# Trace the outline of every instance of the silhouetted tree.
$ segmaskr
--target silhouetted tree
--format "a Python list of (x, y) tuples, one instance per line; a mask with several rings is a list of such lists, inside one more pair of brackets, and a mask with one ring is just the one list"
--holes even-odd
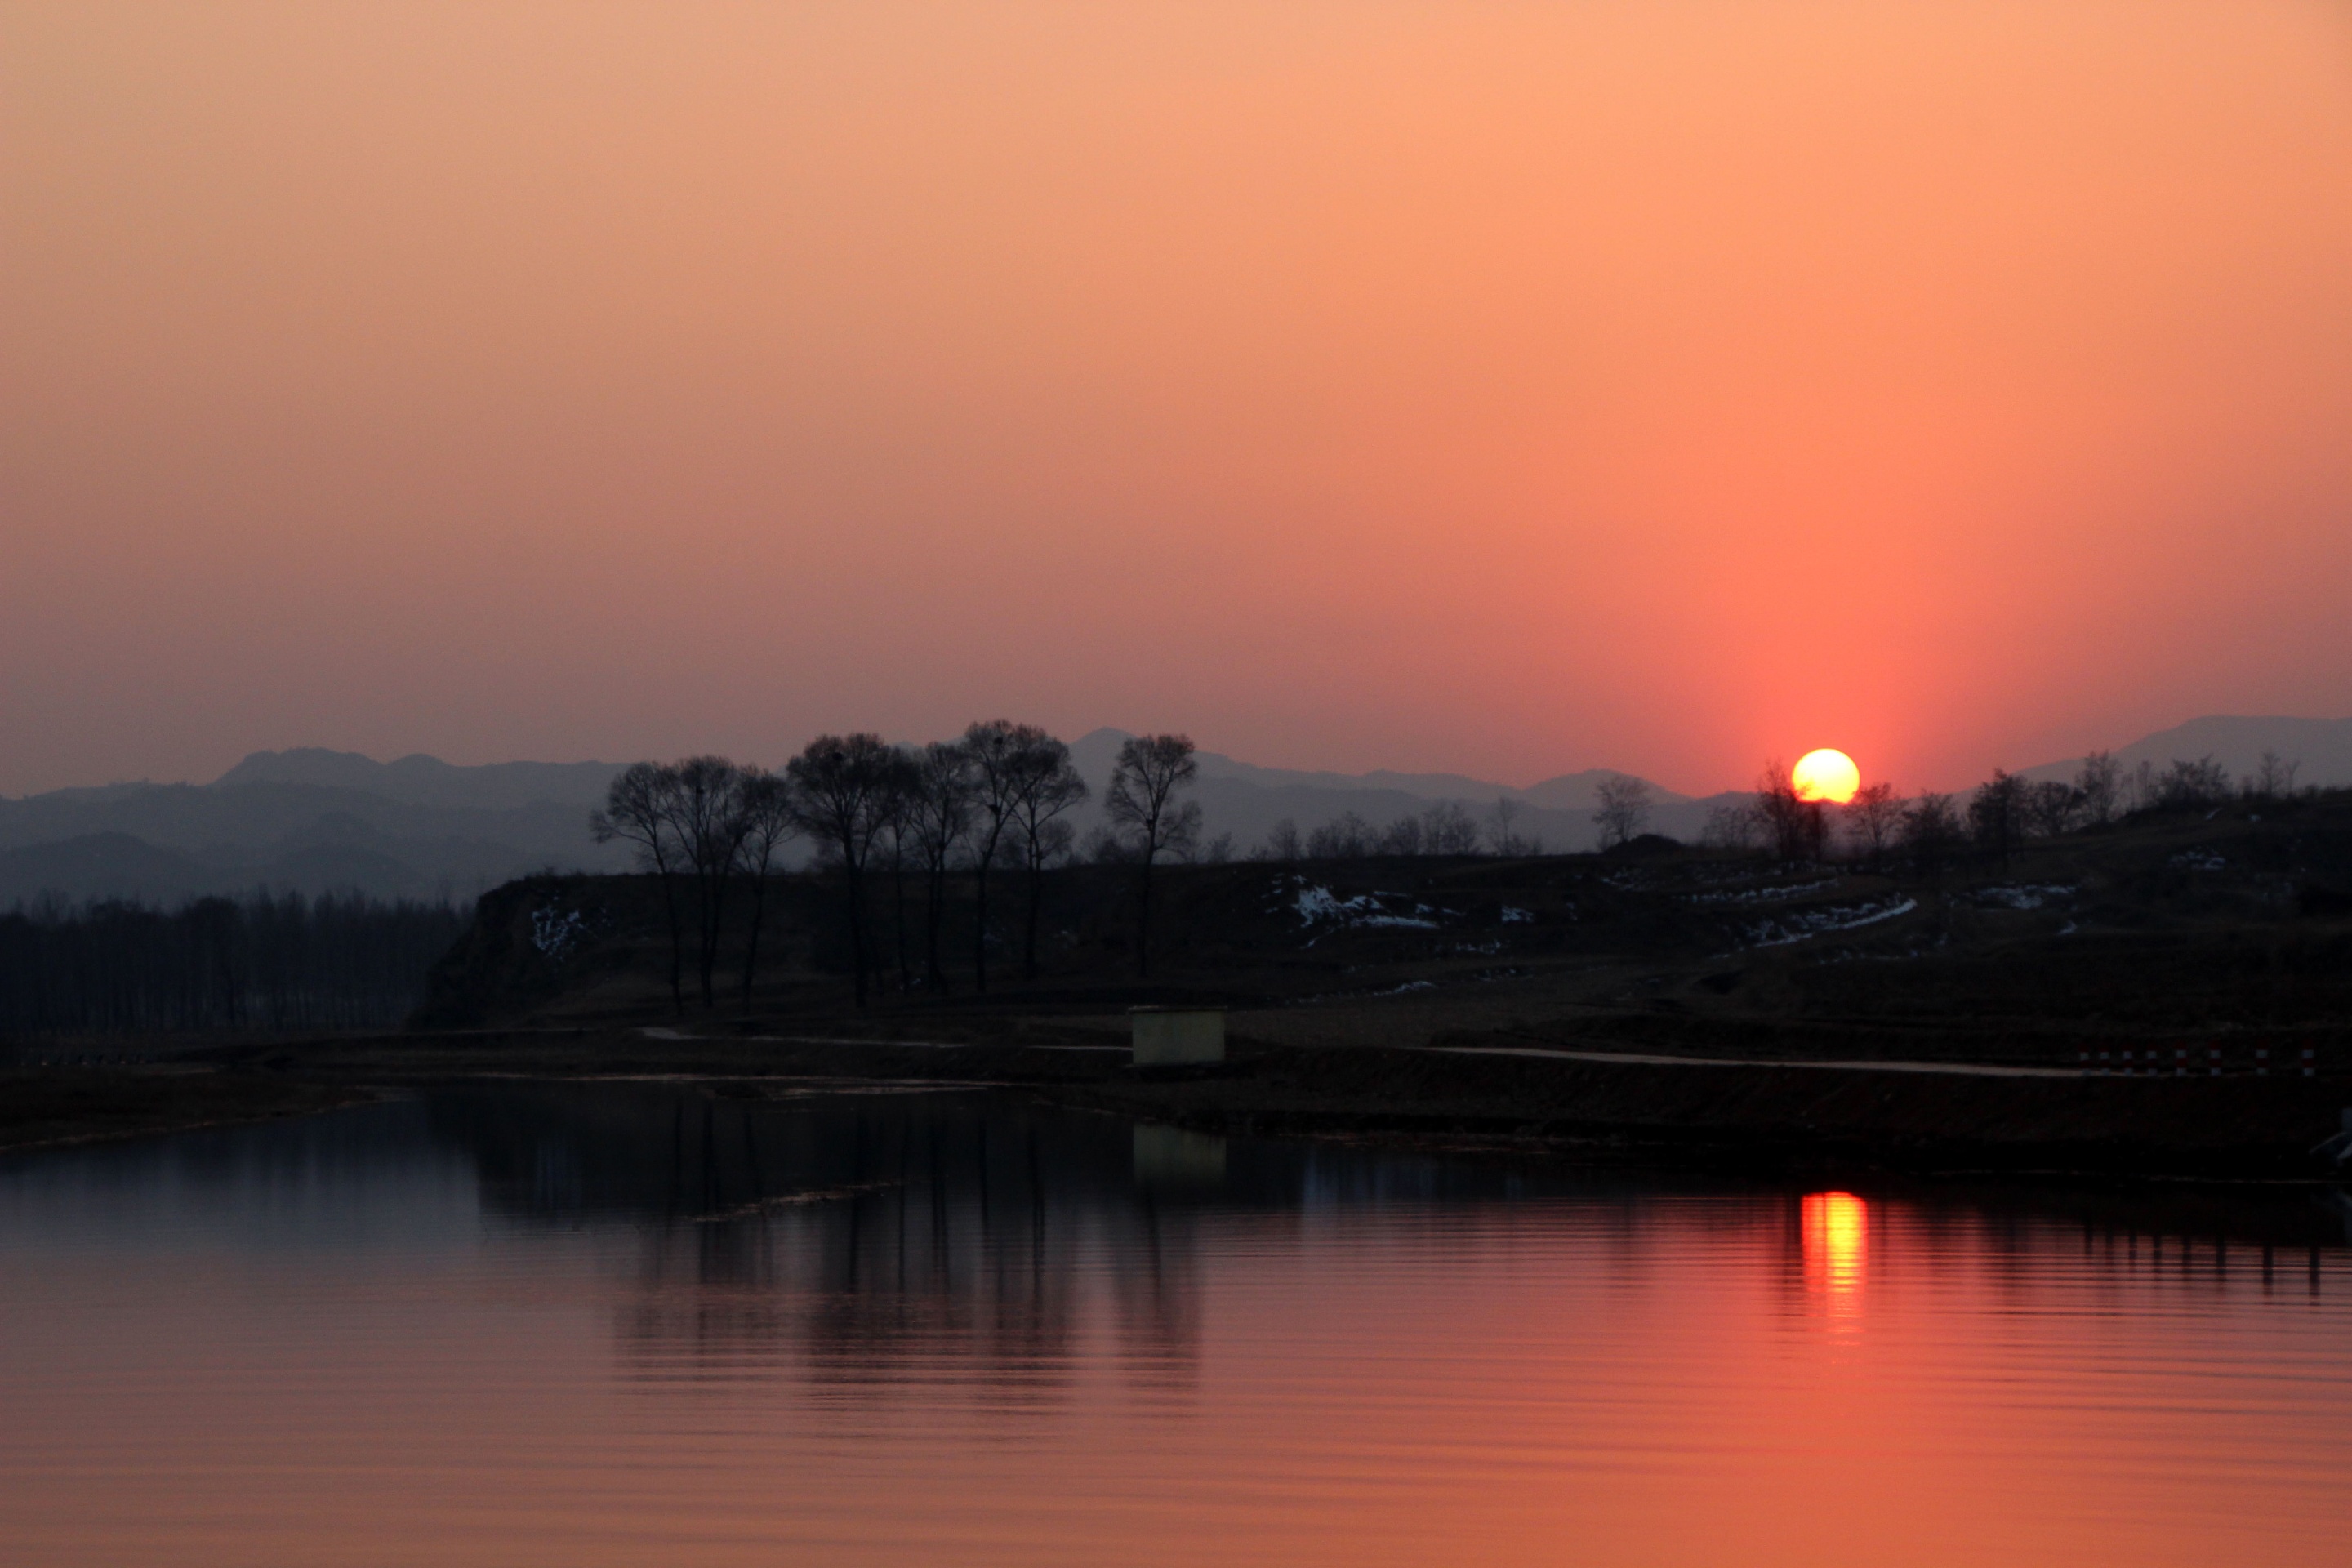
[(683, 1014), (682, 963), (683, 939), (674, 879), (686, 860), (685, 849), (676, 837), (677, 779), (675, 770), (643, 761), (625, 769), (609, 785), (604, 807), (591, 814), (588, 825), (596, 842), (624, 841), (635, 847), (640, 861), (655, 874), (661, 891), (670, 945), (669, 985), (676, 1013)]
[(990, 874), (1005, 833), (1015, 826), (1022, 796), (1041, 766), (1053, 767), (1052, 750), (1059, 747), (1058, 765), (1066, 766), (1067, 749), (1039, 727), (1000, 720), (970, 725), (962, 742), (971, 761), (972, 784), (975, 920), (974, 974), (976, 991), (986, 992)]
[(2250, 797), (2261, 800), (2282, 800), (2294, 794), (2295, 778), (2300, 767), (2299, 761), (2283, 760), (2275, 750), (2267, 749), (2262, 753), (2256, 772), (2244, 782), (2244, 793)]
[(1331, 822), (1316, 828), (1308, 836), (1305, 853), (1309, 859), (1341, 859), (1368, 858), (1378, 850), (1379, 840), (1367, 820), (1350, 809)]
[(761, 768), (747, 768), (739, 782), (739, 803), (742, 827), (737, 862), (751, 887), (751, 909), (743, 962), (742, 995), (747, 1010), (751, 1005), (763, 926), (765, 895), (780, 847), (799, 833), (793, 812), (790, 784), (786, 779)]
[(876, 838), (889, 821), (901, 795), (910, 784), (908, 762), (873, 733), (858, 733), (846, 736), (821, 735), (788, 763), (794, 821), (801, 830), (817, 841), (840, 868), (843, 876), (856, 1003), (862, 1007), (867, 1002), (867, 965), (864, 910), (864, 878)]
[(2120, 778), (2118, 766), (2109, 752), (2099, 751), (2089, 753), (2083, 761), (2074, 782), (2080, 819), (2093, 826), (2102, 826), (2114, 820), (2119, 806)]
[(2053, 837), (2071, 830), (2082, 809), (2081, 797), (2074, 785), (2063, 781), (2043, 780), (2022, 784), (2019, 803), (2023, 833), (2031, 837)]
[(1777, 758), (1766, 763), (1758, 782), (1756, 809), (1770, 847), (1783, 860), (1819, 860), (1822, 857), (1827, 837), (1826, 807), (1822, 802), (1803, 799), (1797, 793), (1789, 769)]
[(2222, 804), (2231, 796), (2231, 782), (2227, 770), (2209, 754), (2194, 762), (2174, 759), (2154, 785), (2154, 804), (2167, 809), (2205, 809)]
[(1487, 841), (1492, 853), (1498, 857), (1512, 858), (1525, 856), (1534, 852), (1535, 847), (1526, 838), (1517, 833), (1514, 826), (1519, 811), (1517, 803), (1507, 796), (1498, 796), (1488, 813)]
[(1874, 868), (1883, 863), (1885, 851), (1893, 842), (1900, 826), (1901, 808), (1891, 782), (1879, 781), (1857, 789), (1841, 811), (1850, 838), (1864, 853)]
[(1939, 871), (1960, 839), (1961, 828), (1958, 812), (1949, 795), (1926, 792), (1905, 806), (1902, 816), (1902, 840), (1906, 852), (1920, 869), (1932, 875)]
[(1299, 833), (1293, 819), (1286, 817), (1277, 821), (1270, 830), (1266, 838), (1252, 858), (1280, 862), (1295, 862), (1303, 857), (1304, 851)]
[(1027, 892), (1024, 940), (1024, 974), (1031, 980), (1036, 975), (1036, 949), (1045, 868), (1055, 859), (1067, 853), (1076, 830), (1061, 817), (1091, 793), (1071, 763), (1068, 745), (1044, 731), (1024, 726), (1013, 765), (1014, 783), (1008, 817), (1017, 856), (1026, 871)]
[(1202, 814), (1196, 802), (1176, 803), (1175, 793), (1192, 783), (1197, 773), (1193, 742), (1179, 733), (1129, 739), (1122, 743), (1104, 803), (1111, 823), (1127, 831), (1139, 868), (1137, 959), (1139, 974), (1148, 974), (1152, 868), (1160, 853), (1197, 837)]
[(2025, 782), (1997, 768), (1991, 778), (1972, 792), (1968, 809), (1969, 828), (1979, 855), (2005, 868), (2016, 840), (2022, 836)]
[(1378, 853), (1387, 856), (1419, 856), (1423, 849), (1423, 825), (1419, 816), (1409, 815), (1397, 820), (1382, 830), (1377, 848)]
[(944, 993), (948, 984), (940, 959), (941, 934), (946, 904), (948, 874), (952, 856), (970, 834), (973, 812), (973, 772), (971, 755), (961, 742), (936, 742), (907, 753), (911, 786), (903, 796), (903, 807), (926, 874), (926, 984), (935, 993)]
[(1605, 849), (1625, 844), (1646, 829), (1651, 809), (1650, 788), (1643, 780), (1621, 775), (1602, 782), (1599, 789), (1599, 804), (1591, 817), (1598, 827), (1601, 847)]
[(1764, 828), (1763, 817), (1754, 800), (1743, 804), (1719, 803), (1710, 807), (1702, 830), (1700, 841), (1703, 846), (1717, 849), (1744, 851), (1755, 849)]
[(705, 1007), (715, 1005), (715, 970), (728, 887), (737, 870), (738, 853), (748, 826), (740, 795), (741, 771), (729, 758), (709, 755), (683, 759), (667, 769), (675, 784), (668, 795), (672, 828), (691, 876), (696, 901), (699, 988)]
[(1421, 815), (1422, 840), (1424, 853), (1433, 856), (1461, 857), (1476, 853), (1480, 839), (1478, 826), (1465, 805), (1458, 800), (1444, 800), (1430, 805)]

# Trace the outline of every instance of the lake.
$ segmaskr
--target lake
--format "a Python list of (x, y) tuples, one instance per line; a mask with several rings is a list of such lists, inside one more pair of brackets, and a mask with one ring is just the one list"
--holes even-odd
[(440, 1090), (304, 1121), (8, 1157), (0, 1173), (0, 1556), (11, 1564), (1461, 1563), (1719, 1564), (2319, 1563), (2352, 1552), (2352, 1268), (2344, 1198), (2334, 1191), (1787, 1182), (1429, 1157), (1335, 1145), (1214, 1139), (962, 1091), (839, 1093), (760, 1100), (654, 1081)]

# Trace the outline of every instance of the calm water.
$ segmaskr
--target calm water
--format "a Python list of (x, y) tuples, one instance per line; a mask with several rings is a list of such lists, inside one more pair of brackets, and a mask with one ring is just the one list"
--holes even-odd
[(2352, 1555), (2352, 1267), (2337, 1198), (1803, 1189), (1614, 1173), (1542, 1172), (1181, 1135), (961, 1094), (832, 1095), (756, 1105), (667, 1085), (607, 1085), (440, 1094), (308, 1121), (10, 1160), (0, 1173), (0, 1559), (31, 1564), (1434, 1563), (2321, 1563)]

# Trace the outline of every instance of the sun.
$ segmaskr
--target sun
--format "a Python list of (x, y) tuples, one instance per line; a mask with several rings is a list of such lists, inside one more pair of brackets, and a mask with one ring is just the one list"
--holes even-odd
[(1859, 771), (1853, 760), (1841, 751), (1826, 748), (1814, 750), (1800, 759), (1791, 772), (1791, 782), (1799, 798), (1807, 801), (1822, 801), (1842, 805), (1852, 799), (1860, 785)]

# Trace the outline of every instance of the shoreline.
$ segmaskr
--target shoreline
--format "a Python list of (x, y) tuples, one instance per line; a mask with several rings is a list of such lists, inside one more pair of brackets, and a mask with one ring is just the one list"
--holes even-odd
[(1203, 1068), (1136, 1069), (1111, 1046), (722, 1036), (611, 1029), (317, 1037), (215, 1047), (150, 1066), (13, 1069), (0, 1074), (0, 1150), (29, 1150), (312, 1113), (397, 1089), (461, 1083), (653, 1079), (703, 1082), (738, 1095), (795, 1082), (1011, 1089), (1053, 1103), (1223, 1135), (1328, 1139), (1471, 1154), (1752, 1171), (1869, 1168), (1927, 1175), (2034, 1174), (2331, 1184), (2352, 1176), (2309, 1152), (2342, 1128), (2352, 1081), (2336, 1076), (2214, 1079), (1917, 1070), (1917, 1066), (1681, 1059), (1501, 1046), (1301, 1047), (1242, 1044), (1228, 1062)]

